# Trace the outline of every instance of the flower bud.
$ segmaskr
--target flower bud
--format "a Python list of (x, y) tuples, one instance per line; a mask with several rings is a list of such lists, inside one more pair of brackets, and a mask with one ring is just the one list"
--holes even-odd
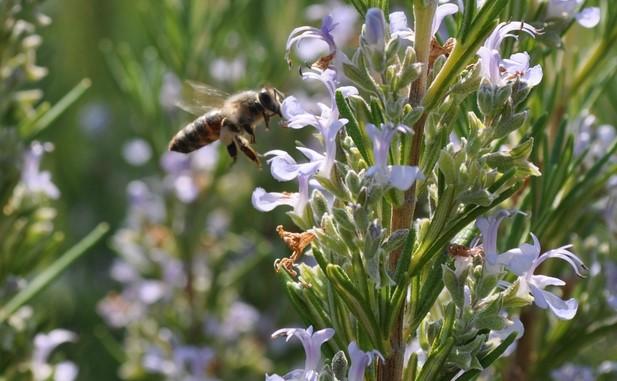
[(343, 380), (346, 376), (348, 369), (348, 362), (343, 351), (339, 351), (333, 356), (331, 365), (333, 373), (337, 380)]
[(382, 10), (378, 8), (370, 8), (367, 12), (365, 21), (364, 36), (364, 40), (369, 48), (383, 50), (385, 46), (385, 18)]
[(502, 87), (497, 87), (490, 84), (487, 80), (483, 80), (479, 88), (477, 99), (478, 106), (483, 115), (488, 116), (493, 116), (498, 114), (502, 110), (512, 93), (512, 88), (510, 84)]
[(373, 70), (379, 72), (383, 72), (385, 65), (385, 20), (382, 9), (372, 8), (367, 11), (361, 42), (365, 55)]

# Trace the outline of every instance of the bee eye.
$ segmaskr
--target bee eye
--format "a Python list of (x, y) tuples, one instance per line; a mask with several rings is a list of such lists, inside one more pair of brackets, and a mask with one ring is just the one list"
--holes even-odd
[(264, 89), (259, 94), (259, 101), (264, 108), (275, 113), (279, 113), (279, 108), (272, 96), (268, 90)]

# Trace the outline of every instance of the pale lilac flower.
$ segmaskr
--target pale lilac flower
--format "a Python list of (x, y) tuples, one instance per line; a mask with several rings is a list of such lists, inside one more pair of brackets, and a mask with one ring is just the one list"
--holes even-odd
[(348, 381), (363, 381), (366, 368), (370, 365), (375, 358), (379, 358), (384, 361), (383, 357), (378, 351), (374, 350), (366, 352), (362, 351), (358, 346), (354, 340), (348, 345), (348, 352), (350, 356), (351, 360), (351, 365), (348, 372)]
[(128, 142), (124, 144), (122, 151), (123, 152), (123, 156), (126, 162), (134, 166), (140, 166), (148, 162), (152, 155), (152, 150), (149, 144), (145, 140), (141, 139), (133, 139)]
[(72, 362), (68, 361), (64, 361), (59, 363), (55, 366), (54, 381), (72, 381), (76, 379), (79, 370), (77, 366)]
[(146, 349), (141, 360), (143, 368), (148, 372), (153, 373), (158, 373), (169, 377), (174, 375), (178, 372), (177, 367), (173, 360), (168, 358), (162, 349), (158, 347), (153, 345), (149, 345)]
[(487, 270), (492, 273), (498, 272), (501, 264), (497, 249), (497, 235), (500, 223), (504, 218), (509, 217), (517, 213), (515, 210), (502, 210), (491, 216), (478, 218), (476, 222), (476, 227), (480, 230), (482, 237), (482, 249), (483, 249), (487, 266)]
[(435, 12), (432, 25), (431, 34), (434, 36), (437, 32), (444, 18), (450, 15), (454, 14), (459, 11), (459, 7), (457, 5), (449, 3), (445, 3), (447, 4), (442, 4), (438, 6)]
[(499, 49), (501, 44), (504, 39), (509, 37), (518, 38), (513, 32), (519, 31), (527, 33), (534, 37), (539, 33), (532, 25), (521, 22), (505, 22), (499, 24), (493, 32), (487, 39), (484, 44), (477, 53), (480, 58), (481, 75), (494, 86), (504, 86), (508, 81), (519, 80), (525, 83), (530, 87), (537, 85), (542, 80), (542, 70), (540, 65), (529, 68), (529, 55), (526, 53), (518, 53), (513, 55), (507, 60), (503, 60), (500, 54)]
[(355, 36), (355, 24), (358, 18), (358, 14), (354, 7), (337, 0), (331, 0), (324, 4), (313, 4), (308, 6), (305, 11), (306, 17), (311, 20), (321, 20), (326, 16), (330, 15), (337, 27), (330, 31), (337, 46), (342, 46)]
[(602, 264), (605, 281), (605, 287), (604, 294), (608, 305), (615, 310), (617, 310), (617, 266), (614, 262), (610, 261), (606, 261)]
[[(291, 128), (298, 129), (311, 125), (320, 132), (325, 150), (325, 156), (320, 169), (321, 176), (329, 177), (336, 158), (336, 137), (341, 128), (348, 122), (347, 119), (339, 118), (339, 112), (336, 105), (335, 95), (336, 89), (336, 71), (329, 69), (320, 72), (308, 71), (303, 73), (303, 79), (310, 80), (316, 80), (322, 83), (327, 90), (330, 97), (330, 106), (321, 103), (317, 103), (322, 113), (319, 115), (306, 111), (297, 99), (293, 96), (288, 97), (282, 102), (281, 109), (282, 114), (287, 122), (287, 126)], [(358, 93), (356, 88), (348, 86), (339, 88), (345, 96), (353, 95)]]
[[(513, 333), (516, 333), (516, 337), (514, 342), (507, 348), (503, 355), (508, 356), (513, 353), (516, 348), (518, 339), (519, 339), (523, 336), (525, 331), (522, 323), (519, 317), (514, 317), (513, 319), (507, 321), (507, 326), (501, 330), (495, 331), (490, 332), (488, 337), (487, 344), (497, 346), (502, 343), (505, 339)], [(500, 314), (505, 316), (505, 311)]]
[(166, 72), (163, 77), (163, 82), (160, 91), (159, 98), (159, 102), (163, 109), (168, 112), (173, 112), (177, 110), (177, 102), (180, 100), (182, 88), (182, 84), (179, 78), (172, 72)]
[[(398, 38), (405, 39), (413, 43), (415, 34), (413, 30), (408, 25), (407, 15), (401, 11), (389, 13), (390, 35), (393, 38)], [(449, 3), (444, 3), (437, 7), (432, 23), (431, 34), (434, 36), (439, 29), (445, 17), (456, 13), (461, 8), (455, 4)]]
[(165, 153), (161, 158), (161, 166), (167, 174), (165, 181), (167, 188), (171, 189), (179, 200), (184, 203), (190, 203), (196, 200), (201, 190), (199, 185), (203, 181), (198, 181), (201, 176), (207, 175), (217, 162), (218, 154), (218, 144), (213, 143), (189, 154), (188, 155), (171, 151)]
[(108, 295), (97, 304), (97, 312), (105, 321), (110, 327), (119, 328), (125, 327), (134, 322), (136, 322), (143, 318), (145, 314), (145, 309), (143, 305), (126, 299), (122, 294), (112, 294), (114, 293)]
[(311, 175), (317, 172), (325, 159), (325, 156), (320, 154), (315, 151), (302, 147), (295, 147), (300, 151), (311, 161), (298, 164), (287, 152), (280, 150), (274, 150), (266, 152), (263, 156), (272, 157), (266, 161), (270, 164), (272, 176), (279, 181), (290, 181), (301, 175)]
[(215, 358), (215, 351), (209, 347), (183, 346), (179, 346), (173, 349), (174, 362), (177, 368), (176, 372), (177, 374), (189, 376), (185, 381), (213, 381), (215, 380), (207, 375), (207, 370), (210, 364)]
[(390, 13), (389, 17), (389, 21), (390, 31), (391, 38), (398, 38), (407, 40), (413, 43), (415, 34), (413, 30), (408, 26), (408, 22), (407, 17), (405, 13), (400, 11)]
[(296, 54), (306, 63), (312, 63), (323, 57), (336, 54), (337, 50), (336, 44), (331, 33), (338, 24), (336, 23), (331, 15), (328, 15), (323, 18), (321, 28), (305, 26), (294, 29), (289, 36), (286, 45), (286, 59), (290, 62), (289, 56), (291, 51), (295, 47)]
[(109, 108), (106, 104), (93, 102), (86, 105), (80, 109), (78, 117), (80, 127), (92, 138), (101, 135), (109, 125), (111, 120), (111, 114)]
[(595, 376), (592, 369), (588, 367), (576, 365), (569, 363), (551, 372), (551, 378), (556, 381), (592, 381), (597, 380)]
[(373, 143), (373, 147), (375, 164), (368, 169), (367, 175), (372, 177), (379, 186), (391, 186), (404, 191), (410, 188), (414, 181), (424, 178), (417, 166), (399, 165), (387, 165), (388, 155), (391, 142), (396, 132), (408, 133), (409, 129), (404, 126), (394, 126), (391, 124), (383, 124), (381, 130), (371, 124), (366, 124), (367, 131)]
[(138, 180), (134, 180), (129, 183), (127, 187), (127, 194), (129, 211), (128, 214), (128, 224), (131, 226), (138, 226), (144, 221), (156, 223), (162, 221), (165, 217), (166, 212), (163, 199), (157, 194), (152, 191), (149, 185), (142, 181)]
[(548, 291), (544, 290), (547, 286), (562, 286), (566, 283), (558, 278), (542, 275), (534, 275), (535, 270), (545, 261), (551, 258), (557, 258), (565, 261), (573, 268), (577, 275), (582, 276), (587, 270), (581, 260), (573, 253), (568, 250), (572, 245), (565, 246), (540, 254), (540, 245), (536, 236), (532, 232), (533, 245), (525, 243), (518, 248), (509, 250), (499, 256), (500, 261), (505, 264), (506, 268), (519, 276), (520, 288), (519, 292), (523, 294), (531, 293), (537, 306), (544, 309), (548, 308), (560, 319), (571, 320), (576, 313), (578, 305), (577, 301), (572, 298), (566, 301), (563, 300), (556, 295)]
[[(72, 381), (75, 377), (77, 373), (75, 365), (66, 361), (61, 367), (59, 363), (55, 366), (48, 363), (48, 359), (51, 353), (55, 348), (64, 343), (76, 341), (77, 337), (73, 332), (62, 329), (55, 329), (46, 334), (37, 334), (34, 339), (34, 349), (31, 364), (31, 369), (34, 381), (47, 381), (53, 374), (56, 381)], [(58, 373), (58, 366), (60, 366), (60, 370)], [(68, 368), (72, 366), (73, 370)]]
[(281, 193), (277, 192), (267, 192), (261, 188), (256, 188), (253, 193), (252, 198), (253, 206), (257, 209), (265, 212), (270, 211), (278, 206), (285, 205), (292, 206), (296, 215), (302, 215), (304, 209), (309, 199), (309, 183), (312, 176), (323, 167), (323, 162), (327, 160), (324, 156), (312, 150), (301, 147), (297, 147), (310, 161), (306, 163), (298, 164), (287, 152), (280, 150), (269, 151), (264, 155), (272, 157), (267, 161), (271, 166), (271, 172), (274, 178), (280, 181), (289, 181), (297, 178), (300, 190), (296, 193), (285, 192)]
[(587, 7), (578, 12), (577, 11), (584, 1), (585, 0), (548, 0), (546, 15), (548, 19), (555, 18), (559, 18), (567, 20), (571, 20), (572, 18), (576, 18), (576, 21), (582, 26), (586, 28), (593, 28), (599, 24), (601, 15), (599, 7)]
[[(464, 12), (464, 1), (462, 0), (439, 0), (439, 3), (442, 4), (452, 3), (456, 3), (461, 12)], [(478, 10), (479, 9), (486, 3), (486, 0), (476, 0), (476, 4)]]
[(214, 336), (230, 341), (237, 340), (238, 336), (252, 331), (260, 318), (259, 312), (252, 306), (246, 303), (235, 300), (229, 308), (225, 317), (222, 321), (211, 319), (206, 323), (206, 331)]
[(369, 48), (377, 52), (383, 52), (385, 45), (385, 32), (386, 28), (384, 15), (382, 10), (378, 8), (370, 8), (366, 14), (364, 28), (363, 38)]
[(26, 151), (24, 155), (24, 161), (21, 176), (21, 181), (27, 193), (32, 195), (43, 194), (52, 199), (56, 199), (61, 195), (56, 185), (51, 180), (51, 173), (48, 171), (40, 171), (40, 162), (45, 152), (50, 152), (54, 147), (49, 143), (42, 144), (35, 141), (31, 145)]
[(298, 328), (287, 328), (278, 330), (272, 334), (272, 339), (282, 336), (286, 336), (286, 341), (289, 341), (293, 336), (300, 340), (304, 348), (306, 357), (304, 369), (297, 369), (282, 377), (275, 375), (270, 376), (266, 374), (266, 381), (288, 380), (309, 381), (316, 381), (318, 376), (321, 354), (320, 350), (322, 344), (331, 339), (335, 333), (333, 329), (328, 328), (313, 332), (313, 327), (309, 326), (306, 330)]
[(212, 61), (209, 68), (210, 75), (220, 81), (233, 83), (241, 79), (246, 74), (246, 61), (244, 57), (236, 57), (238, 58), (231, 59), (217, 58)]

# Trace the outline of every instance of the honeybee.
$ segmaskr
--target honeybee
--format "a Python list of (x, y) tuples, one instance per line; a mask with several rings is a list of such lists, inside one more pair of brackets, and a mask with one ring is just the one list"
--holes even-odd
[(482, 247), (478, 246), (470, 248), (464, 245), (458, 244), (450, 244), (447, 250), (450, 255), (454, 257), (467, 257), (484, 256), (484, 251)]
[(196, 99), (192, 100), (192, 104), (179, 102), (178, 106), (192, 113), (200, 116), (180, 130), (172, 139), (169, 144), (169, 150), (184, 153), (189, 153), (215, 141), (219, 140), (225, 145), (230, 156), (235, 162), (238, 153), (238, 149), (259, 166), (260, 162), (257, 153), (251, 146), (255, 141), (255, 127), (263, 120), (268, 129), (270, 118), (277, 115), (282, 117), (280, 106), (284, 97), (283, 93), (272, 87), (265, 87), (258, 91), (249, 90), (230, 95), (206, 85), (188, 81), (188, 83), (195, 93), (203, 95), (210, 99), (205, 103), (198, 103)]

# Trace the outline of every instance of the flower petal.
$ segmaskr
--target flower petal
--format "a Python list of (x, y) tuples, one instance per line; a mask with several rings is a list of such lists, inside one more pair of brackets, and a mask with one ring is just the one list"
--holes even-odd
[(261, 211), (266, 212), (273, 210), (276, 206), (286, 205), (294, 207), (298, 201), (299, 196), (298, 193), (289, 193), (267, 192), (262, 188), (256, 188), (252, 195), (252, 203), (255, 208)]
[(422, 174), (417, 166), (397, 165), (392, 166), (388, 166), (389, 172), (389, 181), (390, 185), (402, 191), (407, 191), (415, 181), (423, 178)]
[(578, 23), (582, 26), (586, 28), (592, 28), (598, 25), (600, 21), (601, 15), (600, 8), (596, 7), (586, 7), (581, 12), (576, 15), (576, 19)]
[(456, 13), (459, 9), (457, 5), (450, 3), (446, 3), (448, 4), (443, 4), (438, 6), (435, 13), (433, 20), (432, 26), (432, 30), (431, 34), (434, 35), (436, 34), (444, 18), (449, 15)]
[(557, 318), (565, 320), (569, 320), (573, 318), (577, 312), (578, 304), (575, 299), (570, 299), (565, 301), (552, 293), (538, 288), (531, 284), (530, 285), (530, 289), (534, 297), (536, 305), (541, 308), (549, 308), (554, 313)]

